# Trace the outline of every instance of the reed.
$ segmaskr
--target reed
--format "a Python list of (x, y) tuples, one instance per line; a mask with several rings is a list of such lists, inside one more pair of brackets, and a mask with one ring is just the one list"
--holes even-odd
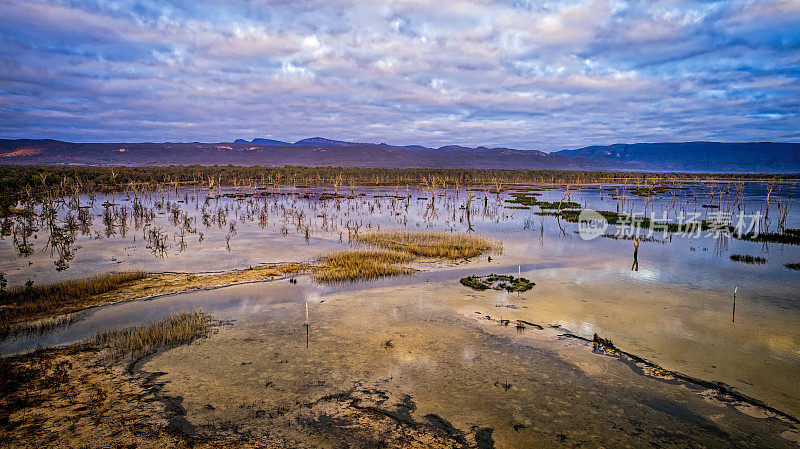
[(191, 290), (242, 283), (264, 281), (279, 276), (304, 272), (309, 270), (308, 265), (296, 263), (264, 265), (245, 269), (226, 272), (206, 274), (188, 274), (173, 273), (147, 274), (141, 271), (133, 271), (103, 274), (88, 279), (68, 281), (39, 287), (20, 287), (4, 292), (0, 292), (0, 336), (14, 331), (16, 323), (51, 317), (55, 315), (75, 312), (90, 307), (128, 300), (182, 292)]
[(118, 272), (101, 274), (87, 279), (73, 280), (40, 286), (30, 285), (15, 287), (0, 294), (0, 302), (3, 306), (0, 310), (0, 321), (6, 324), (13, 323), (25, 318), (50, 315), (66, 310), (77, 304), (81, 304), (85, 298), (109, 292), (135, 281), (145, 278), (147, 274), (143, 271), (136, 270), (132, 271)]
[(184, 344), (208, 335), (210, 327), (210, 317), (202, 311), (174, 315), (160, 321), (145, 325), (101, 333), (95, 337), (95, 343), (105, 346), (114, 357), (129, 355), (137, 356), (150, 353), (162, 347)]
[(321, 259), (321, 264), (314, 270), (314, 277), (318, 282), (329, 283), (335, 283), (374, 279), (382, 277), (406, 274), (413, 270), (395, 264), (409, 261), (414, 258), (412, 254), (403, 251), (387, 250), (345, 250), (328, 254)]
[(434, 232), (374, 231), (356, 234), (351, 241), (372, 246), (408, 253), (416, 257), (423, 257), (452, 260), (475, 257), (489, 251), (498, 252), (502, 250), (502, 244), (484, 237), (462, 233)]

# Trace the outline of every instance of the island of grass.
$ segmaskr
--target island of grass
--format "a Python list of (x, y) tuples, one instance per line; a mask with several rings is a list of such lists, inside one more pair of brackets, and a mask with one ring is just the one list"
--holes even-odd
[(120, 330), (108, 331), (99, 334), (94, 338), (94, 343), (107, 349), (112, 357), (117, 358), (127, 355), (139, 356), (154, 352), (161, 348), (186, 344), (196, 339), (209, 336), (211, 317), (200, 310), (190, 313), (180, 313), (146, 325), (128, 327)]
[(535, 284), (534, 282), (522, 277), (516, 277), (509, 275), (491, 274), (487, 276), (470, 276), (460, 279), (461, 284), (478, 291), (482, 291), (490, 289), (497, 290), (505, 290), (510, 293), (517, 292), (521, 293), (532, 289)]
[(666, 193), (670, 191), (670, 188), (666, 186), (657, 186), (653, 187), (640, 187), (630, 191), (630, 194), (642, 197), (650, 197), (655, 195), (659, 193)]
[(541, 201), (536, 204), (542, 209), (580, 209), (581, 205), (578, 203), (570, 201), (549, 202)]
[(507, 203), (516, 204), (528, 207), (533, 206), (538, 204), (537, 193), (525, 192), (512, 192), (509, 194), (512, 198), (506, 201)]
[(743, 263), (750, 264), (766, 264), (767, 260), (765, 258), (757, 256), (737, 254), (733, 254), (730, 256), (730, 260)]
[(519, 206), (506, 206), (510, 208), (522, 208), (534, 206), (538, 206), (542, 209), (578, 209), (582, 206), (576, 202), (568, 201), (558, 201), (554, 202), (540, 201), (537, 198), (538, 193), (524, 192), (514, 192), (510, 193), (511, 198), (505, 202)]
[(12, 332), (22, 323), (75, 312), (91, 307), (129, 300), (182, 292), (205, 288), (268, 280), (278, 276), (301, 273), (311, 269), (309, 265), (296, 263), (265, 265), (221, 273), (194, 274), (166, 273), (149, 273), (139, 270), (101, 274), (85, 279), (71, 280), (45, 285), (27, 285), (0, 291), (0, 335), (6, 335)]
[(314, 277), (318, 282), (329, 283), (349, 282), (410, 273), (412, 270), (399, 264), (416, 260), (456, 260), (473, 258), (487, 252), (498, 252), (503, 249), (500, 243), (484, 237), (461, 233), (437, 232), (374, 231), (351, 236), (351, 243), (362, 245), (365, 249), (346, 250), (323, 256), (320, 260), (320, 264), (314, 267)]

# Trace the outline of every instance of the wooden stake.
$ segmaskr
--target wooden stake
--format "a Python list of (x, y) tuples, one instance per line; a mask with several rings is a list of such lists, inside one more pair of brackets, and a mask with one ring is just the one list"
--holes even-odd
[(736, 299), (736, 295), (738, 290), (738, 286), (736, 286), (734, 290), (733, 301), (732, 320), (732, 322), (735, 322), (735, 313)]
[(308, 306), (308, 302), (306, 301), (305, 305), (306, 319), (305, 323), (306, 331), (306, 347), (309, 348), (309, 317)]

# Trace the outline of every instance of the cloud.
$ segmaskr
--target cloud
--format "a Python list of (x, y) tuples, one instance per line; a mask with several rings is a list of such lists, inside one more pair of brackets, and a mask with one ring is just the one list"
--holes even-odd
[(334, 138), (397, 143), (491, 145), (548, 150), (603, 143), (667, 140), (794, 140), (799, 126), (800, 70), (800, 3), (795, 0), (752, 2), (597, 0), (534, 3), (455, 0), (443, 8), (440, 2), (388, 2), (344, 1), (272, 2), (85, 0), (6, 0), (0, 4), (0, 91), (0, 138), (43, 137), (79, 141), (222, 141), (268, 135), (290, 140), (319, 134)]

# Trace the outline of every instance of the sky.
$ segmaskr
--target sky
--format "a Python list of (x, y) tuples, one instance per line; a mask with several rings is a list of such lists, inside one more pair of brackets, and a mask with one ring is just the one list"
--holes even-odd
[(548, 151), (597, 144), (698, 140), (800, 142), (800, 0), (754, 1), (619, 1), (601, 0), (546, 2), (506, 1), (277, 1), (197, 0), (190, 1), (72, 0), (1, 0), (0, 9), (0, 138), (49, 138), (80, 142), (202, 141), (220, 142), (261, 137), (292, 141), (315, 136), (354, 141), (397, 144), (497, 146)]

